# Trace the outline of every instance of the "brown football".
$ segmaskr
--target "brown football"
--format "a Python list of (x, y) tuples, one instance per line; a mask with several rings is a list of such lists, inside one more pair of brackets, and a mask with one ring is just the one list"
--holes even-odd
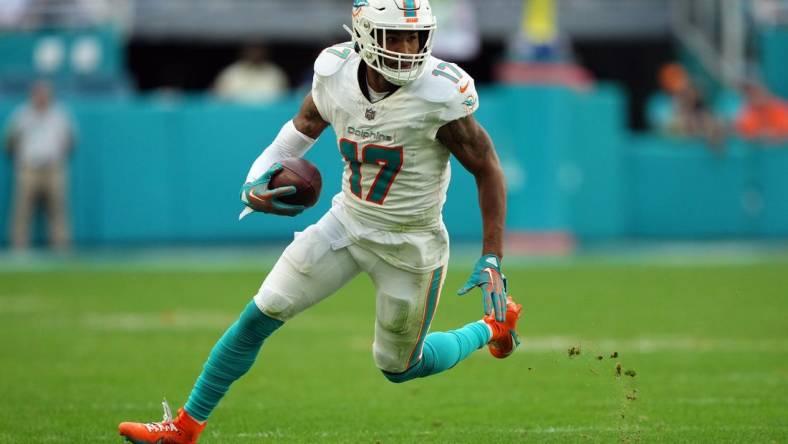
[(318, 169), (310, 162), (301, 158), (291, 158), (281, 161), (283, 169), (275, 174), (269, 184), (270, 189), (288, 186), (296, 186), (296, 194), (278, 198), (281, 202), (294, 205), (302, 205), (306, 207), (312, 207), (317, 202), (321, 192), (322, 186), (322, 178)]

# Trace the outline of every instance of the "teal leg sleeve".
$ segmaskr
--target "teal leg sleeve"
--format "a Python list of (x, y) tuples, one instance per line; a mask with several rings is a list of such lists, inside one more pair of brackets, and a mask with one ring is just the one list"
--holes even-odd
[(253, 300), (247, 306), (239, 318), (225, 333), (213, 348), (195, 385), (184, 408), (188, 414), (198, 421), (206, 421), (215, 407), (228, 390), (231, 384), (247, 372), (252, 366), (265, 339), (284, 323), (269, 317), (262, 313)]
[(403, 373), (393, 373), (383, 372), (387, 379), (395, 383), (400, 383), (419, 378), (437, 374), (453, 367), (472, 353), (486, 345), (490, 338), (489, 328), (481, 322), (474, 322), (459, 329), (446, 332), (437, 332), (427, 335), (423, 345), (422, 357), (419, 361)]

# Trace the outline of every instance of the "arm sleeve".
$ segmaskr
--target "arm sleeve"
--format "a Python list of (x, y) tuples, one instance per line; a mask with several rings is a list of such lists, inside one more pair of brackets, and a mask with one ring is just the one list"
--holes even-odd
[(284, 125), (275, 139), (262, 153), (255, 161), (252, 165), (246, 178), (246, 182), (250, 182), (255, 180), (267, 171), (271, 166), (277, 162), (288, 158), (297, 157), (301, 157), (314, 145), (315, 140), (303, 134), (296, 129), (291, 119)]

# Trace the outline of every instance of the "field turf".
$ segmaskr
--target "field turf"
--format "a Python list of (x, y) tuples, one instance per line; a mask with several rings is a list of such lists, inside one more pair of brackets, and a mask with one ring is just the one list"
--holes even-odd
[[(381, 443), (442, 442), (788, 442), (788, 263), (784, 259), (735, 265), (667, 265), (580, 262), (507, 268), (512, 292), (525, 306), (522, 350), (501, 362), (482, 350), (447, 373), (397, 386), (386, 381), (373, 364), (371, 353), (374, 305), (371, 282), (363, 276), (329, 300), (286, 325), (267, 342), (253, 370), (235, 385), (210, 421), (202, 443), (313, 442)], [(240, 312), (258, 286), (265, 271), (116, 271), (79, 268), (57, 270), (0, 272), (0, 443), (118, 443), (116, 424), (124, 420), (159, 420), (161, 397), (166, 396), (174, 407), (182, 405), (213, 343)], [(447, 330), (479, 317), (481, 306), (479, 294), (460, 298), (453, 295), (466, 276), (467, 268), (452, 267), (432, 330)], [(571, 348), (579, 349), (579, 355), (569, 357)]]

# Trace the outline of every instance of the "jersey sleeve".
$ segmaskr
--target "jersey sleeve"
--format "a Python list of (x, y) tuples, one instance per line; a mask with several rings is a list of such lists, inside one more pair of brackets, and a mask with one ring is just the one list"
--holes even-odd
[(475, 80), (457, 65), (437, 59), (433, 59), (429, 69), (424, 73), (423, 78), (419, 83), (416, 94), (430, 104), (431, 109), (429, 121), (431, 125), (428, 134), (434, 140), (438, 130), (449, 122), (466, 117), (475, 113), (479, 106), (479, 97), (475, 87)]
[(314, 74), (312, 88), (312, 97), (317, 109), (324, 121), (331, 123), (331, 119), (332, 115), (331, 110), (330, 89), (334, 82), (335, 76), (355, 53), (351, 42), (346, 42), (324, 49), (316, 59), (314, 65)]
[(313, 101), (322, 119), (326, 122), (331, 123), (328, 105), (326, 98), (327, 94), (326, 89), (325, 80), (316, 73), (313, 78), (311, 93)]
[(459, 83), (456, 89), (456, 94), (452, 94), (449, 99), (445, 102), (445, 107), (440, 116), (441, 120), (446, 123), (472, 115), (479, 107), (479, 100), (474, 81), (475, 80), (465, 73), (465, 76)]

